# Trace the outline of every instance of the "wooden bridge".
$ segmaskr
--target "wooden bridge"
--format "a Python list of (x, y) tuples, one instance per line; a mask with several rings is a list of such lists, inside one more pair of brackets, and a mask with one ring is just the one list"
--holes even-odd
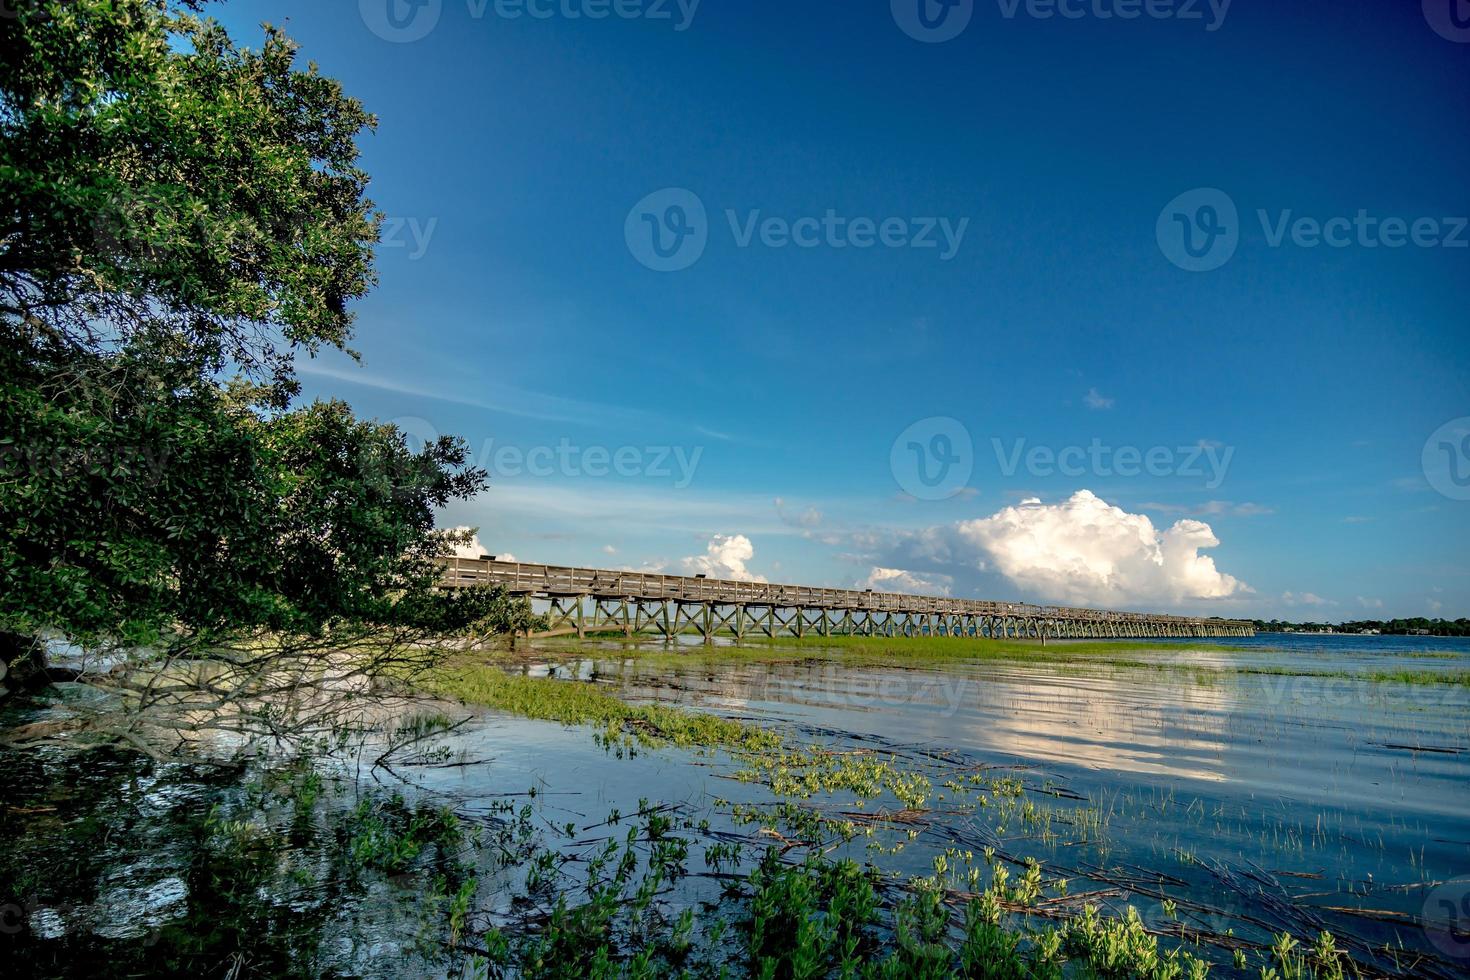
[(447, 559), (443, 587), (501, 586), (511, 593), (549, 602), (549, 627), (545, 635), (652, 632), (667, 637), (694, 632), (708, 641), (721, 631), (740, 639), (750, 635), (964, 636), (998, 638), (1106, 638), (1251, 636), (1255, 630), (1250, 622), (1212, 618), (1186, 617), (866, 591), (818, 588), (658, 574), (456, 558)]

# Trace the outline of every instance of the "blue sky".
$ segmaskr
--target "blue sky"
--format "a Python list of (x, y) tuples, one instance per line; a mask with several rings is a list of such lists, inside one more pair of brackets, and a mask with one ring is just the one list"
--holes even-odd
[(988, 0), (926, 10), (945, 40), (919, 26), (916, 0), (848, 2), (500, 0), (386, 0), (239, 0), (213, 10), (240, 40), (258, 40), (261, 20), (281, 24), (380, 119), (363, 148), (374, 200), (387, 216), (378, 290), (359, 306), (360, 367), (339, 356), (303, 365), (307, 395), (337, 398), (416, 433), (457, 432), (492, 470), (493, 489), (443, 515), (446, 525), (476, 525), (485, 550), (526, 560), (759, 576), (767, 579), (1295, 618), (1468, 614), (1470, 505), (1456, 477), (1470, 474), (1470, 319), (1470, 36), (1429, 3), (1072, 1), (1062, 5)]

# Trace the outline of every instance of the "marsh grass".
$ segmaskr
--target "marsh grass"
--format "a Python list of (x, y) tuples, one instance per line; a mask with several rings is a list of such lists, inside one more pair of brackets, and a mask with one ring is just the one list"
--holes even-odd
[[(735, 843), (728, 833), (706, 848), (706, 859), (731, 905), (704, 905), (664, 915), (648, 900), (684, 873), (680, 864), (660, 865), (651, 878), (574, 901), (571, 895), (541, 896), (550, 918), (520, 938), (486, 930), (462, 947), (473, 951), (471, 975), (717, 975), (731, 968), (765, 976), (943, 976), (1199, 978), (1228, 954), (1237, 969), (1280, 978), (1339, 978), (1366, 948), (1359, 942), (1344, 954), (1326, 934), (1312, 947), (1287, 934), (1250, 941), (1184, 923), (1186, 915), (1227, 913), (1145, 888), (1146, 913), (1088, 900), (1138, 889), (1134, 879), (1090, 872), (1076, 880), (1109, 887), (1069, 895), (1067, 868), (1044, 869), (1037, 859), (1005, 851), (1012, 841), (1031, 840), (1050, 847), (1087, 843), (1103, 853), (1122, 802), (1057, 796), (1024, 781), (1026, 777), (885, 744), (845, 747), (683, 708), (626, 702), (595, 682), (525, 674), (527, 664), (547, 662), (545, 649), (488, 662), (453, 661), (433, 676), (433, 693), (543, 721), (590, 726), (612, 744), (720, 750), (734, 765), (724, 776), (768, 787), (770, 802), (714, 801), (748, 837)], [(1130, 643), (1082, 643), (1053, 646), (959, 638), (823, 638), (671, 653), (632, 648), (610, 654), (646, 662), (833, 660), (845, 664), (914, 662), (915, 667), (980, 660), (1187, 670), (1214, 678), (1231, 673), (1299, 673), (1295, 670), (1150, 662)], [(905, 880), (887, 868), (890, 856), (929, 831), (955, 834), (930, 876)], [(1445, 675), (1426, 671), (1334, 672), (1308, 670), (1304, 674), (1367, 678), (1386, 683), (1445, 683)], [(868, 864), (828, 861), (826, 855), (858, 838), (867, 840)], [(1306, 835), (1277, 826), (1277, 850), (1300, 851)], [(1185, 810), (1201, 823), (1220, 821), (1196, 799)], [(579, 659), (609, 652), (584, 643), (568, 650)], [(779, 842), (754, 869), (746, 861), (773, 839)], [(617, 924), (623, 908), (636, 912), (627, 924)]]
[(426, 685), (432, 693), (534, 719), (573, 725), (587, 725), (602, 729), (608, 737), (633, 739), (648, 744), (666, 743), (681, 747), (719, 748), (770, 752), (783, 746), (778, 733), (711, 714), (658, 705), (631, 704), (603, 692), (591, 683), (534, 677), (508, 672), (499, 665), (462, 663), (450, 664), (435, 673)]
[[(739, 644), (714, 647), (648, 649), (646, 642), (620, 644), (619, 654), (644, 664), (692, 665), (748, 662), (760, 664), (825, 661), (856, 667), (918, 668), (985, 663), (1046, 665), (1062, 671), (1095, 667), (1130, 669), (1160, 675), (1191, 674), (1197, 683), (1209, 683), (1227, 676), (1273, 676), (1342, 679), (1370, 683), (1434, 686), (1470, 687), (1470, 670), (1406, 668), (1387, 670), (1358, 670), (1263, 664), (1195, 663), (1179, 655), (1202, 652), (1202, 646), (1186, 641), (1053, 641), (1044, 646), (1039, 641), (950, 636), (888, 637), (830, 636), (826, 637), (747, 638)], [(587, 655), (591, 651), (585, 641), (549, 643), (544, 652)], [(1209, 653), (1270, 653), (1267, 649), (1211, 643)]]

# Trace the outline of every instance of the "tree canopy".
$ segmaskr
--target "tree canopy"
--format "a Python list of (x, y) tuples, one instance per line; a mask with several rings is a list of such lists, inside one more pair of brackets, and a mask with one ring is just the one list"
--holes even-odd
[(379, 221), (358, 162), (357, 139), (375, 120), (333, 80), (298, 62), (294, 42), (270, 27), (258, 50), (239, 46), (191, 0), (20, 0), (0, 22), (0, 630), (11, 643), (41, 634), (142, 646), (177, 635), (209, 640), (244, 630), (320, 631), (334, 623), (396, 623), (411, 614), (442, 629), (478, 611), (465, 597), (439, 602), (428, 591), (444, 539), (434, 532), (434, 509), (483, 489), (487, 475), (469, 465), (465, 444), (448, 436), (414, 451), (396, 428), (357, 418), (340, 402), (295, 406), (294, 360), (329, 347), (346, 350), (352, 327), (350, 303), (370, 289)]
[(6, 318), (40, 336), (95, 351), (137, 342), (191, 352), (213, 371), (235, 366), (270, 381), (288, 382), (294, 353), (346, 345), (353, 320), (347, 304), (373, 286), (372, 258), (378, 223), (358, 161), (357, 137), (375, 122), (335, 81), (297, 63), (295, 45), (279, 30), (269, 29), (259, 51), (236, 46), (218, 24), (199, 18), (196, 0), (168, 5), (156, 0), (20, 0), (0, 23), (0, 202), (6, 213), (0, 247), (0, 298)]

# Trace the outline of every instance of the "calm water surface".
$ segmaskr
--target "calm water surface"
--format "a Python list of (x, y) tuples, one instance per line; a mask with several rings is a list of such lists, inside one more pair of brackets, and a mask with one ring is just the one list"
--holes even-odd
[[(1365, 675), (1470, 670), (1470, 642), (1437, 638), (1274, 636), (1200, 644), (1185, 653), (1142, 642), (1127, 656), (1149, 667), (981, 662), (857, 665), (763, 650), (765, 660), (708, 658), (680, 645), (689, 658), (641, 659), (622, 645), (593, 643), (535, 651), (516, 671), (593, 683), (630, 700), (678, 705), (771, 726), (803, 742), (868, 751), (930, 778), (934, 791), (920, 819), (888, 835), (901, 849), (877, 853), (863, 836), (838, 851), (901, 876), (928, 874), (946, 848), (994, 849), (1004, 863), (1038, 859), (1048, 878), (1067, 876), (1072, 893), (1095, 892), (1115, 912), (1133, 905), (1155, 929), (1201, 929), (1265, 942), (1283, 929), (1305, 938), (1329, 928), (1355, 957), (1401, 975), (1446, 977), (1470, 974), (1470, 914), (1470, 686), (1370, 681)], [(732, 778), (745, 763), (721, 753), (661, 749), (613, 752), (587, 730), (466, 708), (466, 723), (449, 740), (456, 763), (367, 773), (388, 787), (448, 796), (473, 814), (534, 794), (540, 822), (576, 826), (577, 841), (599, 846), (608, 812), (634, 813), (642, 801), (673, 804), (716, 834), (750, 836), (754, 829), (731, 820), (731, 805), (773, 803), (766, 787)], [(182, 916), (191, 885), (184, 852), (169, 842), (173, 818), (209, 806), (205, 791), (152, 777), (126, 780), (100, 804), (119, 810), (127, 831), (105, 836), (86, 856), (102, 877), (69, 900), (28, 903), (31, 939), (137, 934)], [(326, 916), (320, 956), (350, 973), (372, 974), (410, 948), (397, 914), (403, 898), (389, 888), (317, 911)], [(1020, 780), (1037, 809), (1030, 820), (998, 805), (964, 808), (943, 783), (975, 775)], [(26, 817), (36, 848), (25, 888), (44, 898), (59, 862), (73, 861), (63, 845), (45, 845), (68, 806), (60, 788), (49, 811)], [(519, 869), (489, 872), (481, 893), (490, 913), (511, 919)], [(835, 817), (859, 805), (850, 795), (818, 795), (805, 803)], [(901, 809), (896, 798), (864, 800), (864, 812)], [(1405, 950), (1397, 963), (1382, 954), (1385, 943)], [(704, 898), (693, 881), (678, 902)], [(26, 793), (30, 776), (8, 775)]]
[[(1101, 815), (1101, 832), (1047, 839), (1030, 826), (985, 826), (983, 816), (932, 816), (913, 843), (884, 861), (904, 873), (926, 874), (933, 856), (949, 846), (991, 845), (1018, 859), (1034, 855), (1052, 872), (1163, 883), (1195, 904), (1189, 914), (1201, 928), (1266, 929), (1313, 935), (1323, 926), (1367, 945), (1402, 944), (1406, 949), (1470, 954), (1470, 946), (1442, 928), (1429, 941), (1419, 924), (1470, 926), (1470, 833), (1470, 687), (1373, 681), (1339, 672), (1464, 671), (1470, 666), (1465, 640), (1414, 637), (1268, 636), (1249, 641), (1203, 642), (1187, 653), (1140, 644), (1137, 658), (1159, 665), (1149, 668), (985, 662), (855, 667), (832, 661), (718, 662), (693, 656), (687, 665), (641, 662), (616, 645), (587, 645), (578, 655), (525, 669), (598, 683), (625, 698), (686, 706), (782, 728), (808, 738), (896, 753), (940, 782), (947, 772), (1008, 766), (1045, 799), (1055, 798), (1059, 814), (1086, 808)], [(642, 797), (705, 805), (714, 798), (742, 798), (720, 766), (664, 751), (620, 765), (596, 749), (578, 749), (576, 733), (485, 713), (469, 739), (520, 777), (576, 792), (568, 805), (588, 811)], [(1120, 898), (1162, 925), (1165, 918), (1142, 886)], [(457, 773), (461, 791), (472, 791), (475, 772)], [(1451, 957), (1450, 975), (1470, 967), (1470, 959)], [(932, 769), (935, 753), (950, 761)]]

